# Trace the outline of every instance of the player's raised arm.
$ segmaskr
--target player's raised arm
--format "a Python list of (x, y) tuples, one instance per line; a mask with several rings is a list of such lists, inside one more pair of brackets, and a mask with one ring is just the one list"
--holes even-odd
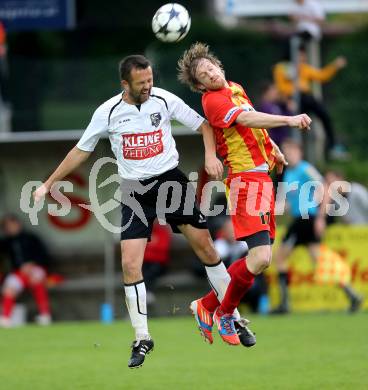
[(216, 155), (216, 145), (214, 133), (212, 128), (207, 121), (204, 121), (199, 128), (198, 131), (202, 133), (203, 141), (205, 149), (205, 168), (207, 173), (212, 177), (218, 180), (222, 178), (223, 174), (223, 166), (221, 162)]
[(75, 146), (66, 156), (64, 159), (52, 174), (46, 181), (46, 182), (34, 191), (33, 195), (35, 202), (37, 202), (50, 191), (51, 188), (54, 183), (61, 180), (78, 167), (88, 158), (91, 152), (87, 152), (82, 150)]
[(310, 117), (306, 114), (302, 114), (293, 116), (273, 115), (255, 111), (244, 111), (237, 116), (236, 122), (244, 126), (251, 128), (265, 128), (265, 129), (278, 127), (285, 126), (296, 127), (300, 129), (309, 129), (310, 125), (312, 121)]
[(50, 177), (46, 181), (44, 184), (37, 188), (33, 195), (35, 202), (39, 201), (44, 196), (48, 193), (55, 182), (60, 181), (84, 162), (95, 148), (101, 135), (107, 132), (109, 122), (109, 118), (108, 116), (112, 106), (120, 101), (121, 97), (118, 95), (109, 100), (97, 108), (94, 113), (89, 124), (75, 147), (73, 147)]

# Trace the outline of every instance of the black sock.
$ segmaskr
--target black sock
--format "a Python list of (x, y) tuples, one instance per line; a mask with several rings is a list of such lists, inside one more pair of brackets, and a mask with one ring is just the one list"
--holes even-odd
[(346, 286), (341, 286), (341, 287), (349, 299), (349, 300), (353, 300), (357, 298), (358, 296), (358, 295), (350, 285), (344, 285)]
[(281, 301), (280, 306), (285, 307), (283, 308), (288, 308), (289, 304), (288, 289), (288, 273), (286, 272), (280, 272), (278, 276), (279, 280), (280, 289), (281, 295)]

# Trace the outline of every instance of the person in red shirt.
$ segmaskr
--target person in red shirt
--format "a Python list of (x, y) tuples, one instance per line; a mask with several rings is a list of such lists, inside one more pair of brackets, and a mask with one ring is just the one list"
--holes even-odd
[(8, 328), (13, 326), (11, 318), (16, 299), (24, 289), (29, 289), (32, 293), (36, 302), (39, 314), (36, 318), (36, 322), (41, 325), (49, 325), (51, 322), (51, 313), (49, 299), (47, 289), (47, 273), (45, 267), (50, 259), (48, 252), (45, 245), (39, 237), (25, 230), (21, 222), (16, 215), (8, 214), (3, 217), (0, 226), (3, 236), (0, 240), (0, 252), (6, 256), (10, 264), (10, 272), (5, 278), (1, 293), (1, 303), (2, 309), (0, 317), (0, 327)]
[(0, 20), (0, 57), (4, 54), (6, 42), (6, 35), (5, 28), (2, 22)]
[(7, 71), (7, 62), (6, 60), (7, 52), (6, 33), (5, 28), (2, 22), (0, 20), (0, 97), (3, 101), (4, 102), (8, 100), (7, 86), (8, 82)]
[[(213, 321), (217, 325), (220, 335), (225, 342), (234, 345), (241, 344), (234, 323), (236, 319), (233, 314), (245, 292), (252, 286), (255, 276), (261, 273), (269, 266), (271, 259), (271, 248), (275, 235), (274, 202), (273, 187), (269, 172), (277, 165), (280, 172), (286, 162), (277, 145), (273, 143), (265, 129), (286, 126), (308, 129), (312, 121), (307, 114), (292, 116), (272, 115), (255, 111), (251, 101), (241, 85), (227, 80), (220, 60), (209, 51), (208, 45), (201, 43), (195, 43), (185, 52), (178, 62), (179, 80), (195, 91), (202, 93), (202, 104), (205, 115), (213, 128), (217, 146), (217, 151), (228, 168), (228, 176), (225, 181), (230, 212), (236, 240), (246, 240), (249, 250), (247, 257), (238, 260), (229, 267), (228, 271), (231, 276), (231, 281), (221, 303), (213, 292), (202, 298), (192, 302), (191, 307), (202, 334), (211, 342)], [(254, 334), (250, 346), (255, 344)]]

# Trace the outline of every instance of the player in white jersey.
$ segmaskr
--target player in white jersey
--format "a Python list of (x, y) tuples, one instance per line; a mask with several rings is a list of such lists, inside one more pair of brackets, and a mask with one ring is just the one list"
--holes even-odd
[[(124, 286), (127, 306), (136, 337), (132, 347), (132, 353), (128, 366), (132, 368), (142, 366), (146, 355), (152, 350), (154, 345), (149, 333), (147, 323), (146, 291), (142, 273), (143, 256), (147, 242), (150, 238), (153, 221), (163, 208), (163, 216), (173, 229), (184, 234), (195, 252), (205, 266), (210, 283), (221, 299), (225, 294), (230, 277), (215, 250), (203, 216), (194, 201), (194, 190), (183, 173), (178, 170), (178, 153), (172, 135), (170, 121), (174, 119), (192, 129), (202, 132), (205, 148), (205, 164), (207, 172), (213, 177), (221, 177), (223, 172), (222, 165), (216, 156), (212, 129), (205, 120), (176, 96), (162, 89), (153, 87), (152, 69), (148, 60), (141, 55), (127, 56), (120, 64), (120, 75), (123, 92), (103, 103), (95, 112), (89, 125), (77, 145), (72, 149), (47, 181), (34, 192), (35, 201), (38, 201), (49, 192), (54, 183), (61, 180), (89, 157), (102, 134), (108, 133), (112, 149), (117, 159), (119, 175), (122, 179), (122, 221), (121, 246)], [(185, 200), (193, 197), (192, 209), (189, 214)], [(176, 202), (179, 206), (174, 210), (169, 212), (166, 204)], [(132, 208), (131, 197), (137, 201), (138, 209)], [(167, 184), (172, 185), (172, 191), (161, 192), (162, 188), (168, 188)], [(166, 198), (160, 204), (162, 192)]]

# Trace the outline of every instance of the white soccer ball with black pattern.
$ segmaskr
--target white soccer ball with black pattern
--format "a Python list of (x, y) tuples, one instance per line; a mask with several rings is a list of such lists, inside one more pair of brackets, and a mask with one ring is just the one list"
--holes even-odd
[(152, 29), (156, 37), (160, 40), (164, 42), (177, 42), (181, 40), (186, 36), (189, 31), (191, 24), (191, 19), (189, 14), (186, 8), (179, 4), (175, 3), (168, 3), (159, 8), (155, 14), (152, 20)]

